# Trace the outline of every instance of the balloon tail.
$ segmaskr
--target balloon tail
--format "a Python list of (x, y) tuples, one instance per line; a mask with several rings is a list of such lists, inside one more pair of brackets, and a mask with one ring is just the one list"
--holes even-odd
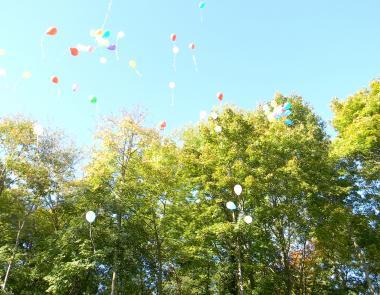
[(90, 222), (90, 238), (92, 243), (93, 249), (94, 254), (96, 254), (96, 250), (95, 245), (93, 238), (92, 231), (92, 226)]
[(172, 90), (171, 93), (171, 104), (172, 108), (174, 105), (175, 95), (174, 94), (174, 90)]
[(137, 70), (135, 70), (136, 75), (140, 78), (142, 77), (142, 74)]
[(107, 22), (111, 11), (112, 5), (112, 0), (109, 0), (107, 9), (104, 19), (102, 27), (101, 26), (102, 30), (103, 30)]
[(61, 97), (62, 93), (61, 89), (62, 88), (58, 87), (57, 92), (58, 97)]
[(175, 73), (176, 71), (176, 56), (174, 53), (173, 58), (173, 67)]
[(116, 44), (116, 48), (115, 53), (117, 62), (120, 58), (119, 57), (119, 52), (118, 48), (119, 44), (118, 46), (119, 40), (117, 37)]
[(194, 65), (196, 73), (197, 72), (198, 72), (197, 60), (196, 59), (195, 55), (192, 55)]

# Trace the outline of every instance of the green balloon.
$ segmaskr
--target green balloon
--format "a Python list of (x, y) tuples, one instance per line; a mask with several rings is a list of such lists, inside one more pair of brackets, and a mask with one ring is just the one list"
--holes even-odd
[(200, 2), (199, 4), (199, 8), (202, 9), (204, 9), (206, 7), (206, 3), (204, 2)]
[(93, 105), (94, 104), (97, 102), (97, 97), (95, 96), (91, 97), (90, 96), (90, 101)]

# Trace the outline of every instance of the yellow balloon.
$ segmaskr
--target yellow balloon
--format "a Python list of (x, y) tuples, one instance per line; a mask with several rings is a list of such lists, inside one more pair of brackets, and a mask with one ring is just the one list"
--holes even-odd
[(26, 72), (23, 72), (22, 77), (25, 79), (30, 79), (32, 77), (32, 73), (28, 71), (24, 71)]
[(5, 49), (0, 48), (0, 56), (4, 56), (6, 53)]
[(129, 66), (133, 69), (135, 69), (137, 66), (137, 64), (135, 60), (130, 60), (129, 62)]

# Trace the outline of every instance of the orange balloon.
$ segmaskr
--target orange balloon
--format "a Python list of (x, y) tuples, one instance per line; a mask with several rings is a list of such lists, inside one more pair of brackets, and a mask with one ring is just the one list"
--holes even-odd
[(59, 80), (60, 79), (56, 76), (52, 76), (51, 79), (51, 80), (54, 84), (58, 84)]
[(56, 35), (58, 31), (56, 27), (50, 27), (46, 32), (46, 34), (52, 36)]
[(76, 48), (70, 48), (71, 55), (74, 56), (78, 56), (79, 54), (79, 50)]

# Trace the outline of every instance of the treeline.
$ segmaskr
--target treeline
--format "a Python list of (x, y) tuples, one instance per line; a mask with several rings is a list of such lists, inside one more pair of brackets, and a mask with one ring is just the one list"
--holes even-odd
[[(268, 120), (263, 107), (248, 111), (227, 106), (217, 111), (217, 115), (182, 131), (180, 138), (167, 139), (157, 130), (143, 127), (143, 117), (139, 112), (106, 119), (96, 135), (96, 141), (84, 171), (78, 171), (77, 164), (83, 156), (60, 132), (46, 129), (40, 134), (36, 134), (35, 122), (21, 118), (2, 118), (0, 122), (0, 281), (3, 294), (340, 294), (379, 294), (380, 266), (379, 202), (380, 148), (380, 82), (374, 80), (368, 88), (343, 101), (333, 100), (332, 105), (334, 115), (333, 124), (338, 134), (332, 141), (326, 133), (325, 124), (300, 97), (276, 95), (271, 105), (292, 104), (291, 127), (280, 120)], [(89, 210), (96, 212), (96, 221), (90, 225), (84, 217)], [(234, 193), (236, 183), (244, 189), (239, 196)], [(236, 210), (226, 208), (227, 201), (235, 202)], [(243, 216), (252, 216), (252, 223), (244, 222)]]

